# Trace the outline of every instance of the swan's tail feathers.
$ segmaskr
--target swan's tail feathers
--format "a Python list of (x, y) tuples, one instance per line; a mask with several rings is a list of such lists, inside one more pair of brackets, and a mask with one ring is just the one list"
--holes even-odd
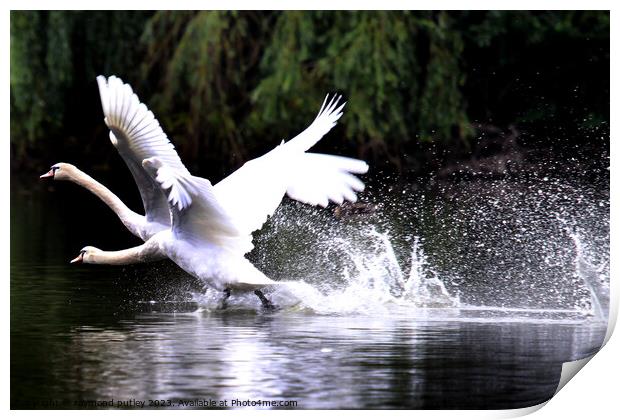
[(330, 201), (340, 205), (345, 201), (357, 202), (357, 192), (364, 191), (364, 183), (353, 174), (365, 174), (369, 168), (365, 161), (356, 159), (332, 155), (308, 153), (304, 153), (295, 164), (295, 170), (288, 185), (287, 191), (288, 197), (307, 204), (327, 207)]
[(323, 103), (317, 116), (310, 126), (283, 146), (288, 149), (301, 152), (305, 152), (313, 146), (328, 132), (335, 126), (338, 120), (343, 114), (343, 109), (347, 102), (340, 103), (342, 96), (333, 95), (330, 99), (328, 94)]

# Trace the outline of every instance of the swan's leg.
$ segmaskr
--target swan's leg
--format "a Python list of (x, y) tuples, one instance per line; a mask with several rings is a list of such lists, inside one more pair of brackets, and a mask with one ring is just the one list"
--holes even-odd
[(259, 290), (255, 290), (254, 293), (258, 296), (262, 303), (263, 308), (272, 310), (277, 308), (276, 307), (270, 300), (265, 297), (263, 293)]
[(227, 307), (227, 301), (230, 296), (231, 292), (232, 291), (228, 288), (227, 288), (223, 290), (224, 295), (217, 308), (220, 309), (226, 309)]

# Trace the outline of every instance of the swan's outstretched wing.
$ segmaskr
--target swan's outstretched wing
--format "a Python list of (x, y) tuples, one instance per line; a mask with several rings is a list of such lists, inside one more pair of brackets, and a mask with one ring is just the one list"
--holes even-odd
[(151, 111), (141, 102), (128, 84), (124, 84), (121, 79), (111, 75), (108, 79), (98, 75), (97, 80), (106, 124), (110, 130), (110, 138), (130, 170), (139, 189), (148, 221), (158, 222), (170, 226), (170, 215), (166, 198), (159, 187), (145, 171), (142, 165), (142, 160), (155, 156), (166, 165), (179, 173), (190, 175), (174, 148)]
[(356, 201), (356, 191), (363, 191), (364, 185), (354, 174), (362, 174), (368, 171), (368, 165), (361, 160), (331, 155), (304, 153), (323, 137), (336, 123), (342, 114), (343, 105), (334, 96), (330, 101), (326, 98), (314, 122), (300, 134), (288, 142), (282, 144), (263, 156), (248, 162), (214, 187), (218, 200), (235, 221), (240, 230), (250, 233), (262, 226), (269, 215), (273, 214), (286, 193), (292, 198), (307, 204), (327, 206), (330, 201), (340, 204), (345, 200)]
[(190, 242), (215, 244), (232, 252), (242, 255), (250, 251), (253, 247), (251, 235), (242, 233), (234, 223), (233, 219), (219, 203), (214, 192), (214, 188), (208, 180), (190, 175), (188, 172), (179, 171), (169, 166), (157, 157), (143, 160), (142, 164), (146, 172), (166, 196), (172, 218), (172, 232), (176, 238)]

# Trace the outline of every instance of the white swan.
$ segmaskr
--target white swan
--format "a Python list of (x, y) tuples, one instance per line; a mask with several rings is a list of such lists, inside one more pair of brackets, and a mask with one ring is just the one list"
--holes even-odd
[[(71, 181), (83, 187), (91, 192), (99, 198), (114, 211), (121, 221), (131, 233), (145, 241), (156, 233), (170, 228), (170, 219), (169, 214), (166, 220), (157, 218), (152, 213), (146, 212), (146, 216), (138, 214), (127, 207), (118, 196), (113, 193), (106, 187), (73, 165), (68, 163), (61, 163), (56, 164), (51, 167), (50, 171), (40, 176), (40, 178), (52, 178), (58, 181)], [(146, 210), (152, 207), (145, 204)]]
[[(119, 198), (103, 185), (73, 165), (60, 162), (39, 178), (52, 178), (58, 181), (71, 181), (85, 188), (97, 196), (115, 212), (121, 221), (131, 233), (145, 241), (157, 233), (170, 227), (170, 218), (165, 197), (142, 168), (141, 161), (146, 157), (159, 157), (172, 166), (186, 170), (176, 152), (151, 111), (141, 103), (128, 84), (124, 84), (119, 78), (112, 76), (107, 80), (100, 75), (97, 79), (106, 124), (110, 129), (109, 137), (128, 167), (139, 189), (146, 215), (141, 215), (128, 208)], [(312, 180), (292, 179), (286, 193), (292, 198), (297, 199), (299, 188), (303, 191), (298, 200), (314, 205), (328, 206), (328, 197), (340, 204), (343, 198), (356, 202), (355, 191), (363, 190), (363, 183), (346, 172), (364, 173), (369, 169), (363, 161), (327, 155), (306, 154), (306, 158), (301, 163), (307, 168), (300, 168), (296, 173), (316, 172)], [(256, 180), (254, 173), (265, 173), (264, 168), (256, 168), (257, 158), (217, 184), (215, 188), (226, 190), (223, 198), (231, 208), (258, 197), (247, 197), (248, 193), (257, 195), (264, 186), (255, 185), (259, 190), (243, 187)], [(326, 99), (319, 114), (311, 126), (297, 137), (299, 148), (310, 147), (335, 125), (336, 120), (342, 115), (343, 104), (336, 109), (336, 103), (331, 103), (331, 112), (326, 112), (330, 106), (325, 107)], [(141, 148), (143, 143), (149, 143), (151, 156), (146, 156)], [(349, 183), (352, 189), (342, 188), (341, 182)], [(237, 191), (247, 196), (236, 195)], [(336, 180), (329, 179), (335, 175)]]
[[(226, 292), (225, 297), (233, 290), (255, 290), (264, 305), (270, 306), (258, 289), (274, 283), (243, 257), (253, 248), (251, 233), (261, 227), (269, 215), (273, 214), (285, 194), (296, 200), (313, 205), (327, 206), (330, 200), (339, 204), (345, 200), (356, 201), (356, 191), (362, 191), (365, 185), (352, 174), (366, 173), (368, 165), (360, 160), (330, 155), (307, 153), (306, 151), (334, 126), (342, 114), (344, 104), (340, 105), (334, 96), (330, 101), (326, 98), (315, 120), (307, 129), (291, 140), (278, 146), (268, 153), (247, 163), (215, 186), (205, 179), (192, 176), (183, 164), (152, 114), (138, 99), (128, 86), (112, 75), (107, 82), (101, 75), (98, 79), (106, 122), (111, 129), (110, 138), (128, 164), (138, 185), (148, 186), (149, 197), (164, 197), (168, 213), (172, 220), (171, 227), (153, 235), (143, 245), (126, 250), (109, 252), (86, 246), (73, 261), (98, 264), (125, 264), (159, 258), (168, 257), (186, 271), (215, 288)], [(163, 212), (158, 200), (157, 215)]]
[(109, 137), (129, 169), (139, 190), (145, 211), (144, 216), (130, 210), (119, 198), (103, 185), (71, 164), (59, 163), (52, 166), (50, 171), (40, 177), (71, 181), (86, 188), (97, 196), (113, 210), (131, 233), (145, 241), (157, 233), (170, 227), (170, 218), (166, 198), (158, 187), (145, 172), (141, 165), (142, 158), (140, 144), (146, 141), (155, 142), (156, 146), (151, 149), (152, 156), (159, 156), (165, 161), (184, 168), (173, 147), (154, 116), (133, 92), (130, 86), (114, 76), (107, 80), (102, 76), (98, 76), (97, 81), (106, 124), (110, 130)]

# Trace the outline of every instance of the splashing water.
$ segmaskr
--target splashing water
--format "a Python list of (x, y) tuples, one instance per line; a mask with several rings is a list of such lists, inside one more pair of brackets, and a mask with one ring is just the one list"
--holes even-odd
[(591, 313), (601, 320), (607, 320), (609, 313), (609, 301), (610, 303), (608, 270), (609, 266), (609, 260), (605, 261), (597, 267), (588, 261), (587, 254), (584, 250), (584, 244), (578, 234), (569, 231), (569, 235), (575, 246), (575, 257), (574, 262), (575, 266), (575, 270), (583, 280), (590, 293), (591, 303)]
[[(609, 304), (608, 197), (599, 197), (589, 189), (546, 178), (534, 181), (512, 180), (473, 182), (440, 187), (435, 193), (404, 188), (392, 195), (384, 193), (391, 188), (383, 187), (381, 195), (369, 193), (365, 200), (380, 204), (375, 214), (344, 220), (336, 219), (331, 213), (288, 202), (281, 207), (257, 238), (256, 247), (250, 258), (260, 269), (281, 284), (266, 292), (275, 303), (286, 310), (339, 314), (355, 313), (376, 315), (409, 312), (422, 308), (524, 312), (591, 315), (601, 319), (606, 318)], [(252, 295), (231, 297), (230, 307), (258, 310), (260, 302)], [(221, 297), (218, 292), (208, 291), (194, 296), (203, 308), (215, 308)]]
[(372, 226), (363, 231), (364, 243), (363, 249), (342, 238), (336, 238), (331, 245), (349, 258), (351, 265), (344, 268), (341, 276), (345, 283), (345, 288), (334, 288), (319, 296), (314, 292), (309, 292), (314, 298), (308, 299), (307, 293), (310, 289), (301, 290), (293, 288), (293, 293), (307, 306), (318, 312), (356, 312), (369, 313), (386, 312), (390, 305), (404, 307), (454, 307), (459, 305), (459, 299), (450, 295), (445, 286), (429, 264), (420, 244), (419, 238), (415, 237), (410, 259), (410, 273), (406, 278), (397, 258), (389, 234), (379, 232), (376, 227)]
[[(352, 313), (387, 314), (391, 307), (455, 307), (459, 305), (458, 297), (451, 296), (442, 282), (429, 264), (421, 246), (419, 238), (415, 237), (410, 262), (411, 270), (406, 278), (395, 254), (389, 234), (379, 232), (375, 226), (369, 226), (359, 235), (354, 243), (350, 238), (338, 237), (324, 245), (324, 253), (329, 254), (338, 253), (348, 260), (341, 273), (330, 282), (314, 285), (304, 281), (281, 280), (280, 285), (273, 290), (270, 298), (281, 307), (293, 307), (297, 310), (310, 310), (316, 313)], [(212, 290), (203, 295), (194, 295), (206, 307), (214, 307), (222, 296)], [(254, 303), (258, 300), (246, 297), (230, 298), (241, 306)]]

